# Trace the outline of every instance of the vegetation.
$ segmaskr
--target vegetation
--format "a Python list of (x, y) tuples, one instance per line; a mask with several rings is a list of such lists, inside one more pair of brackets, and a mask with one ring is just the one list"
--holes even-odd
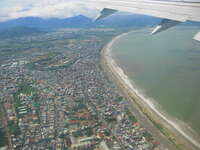
[(21, 83), (19, 86), (19, 90), (13, 95), (14, 99), (14, 103), (15, 109), (17, 113), (17, 115), (20, 119), (21, 115), (20, 117), (18, 108), (19, 107), (21, 106), (21, 102), (19, 96), (21, 94), (29, 95), (33, 95), (36, 90), (32, 87), (26, 83), (24, 82), (25, 83)]
[(31, 95), (35, 90), (30, 86), (26, 83), (22, 83), (21, 85), (20, 83), (20, 90), (17, 92), (27, 95)]
[(89, 128), (85, 130), (85, 134), (88, 136), (92, 136), (93, 134), (93, 130), (90, 128)]
[(146, 130), (143, 134), (143, 135), (146, 139), (148, 141), (152, 141), (153, 139), (152, 135), (148, 132)]
[(82, 97), (80, 97), (74, 100), (76, 101), (74, 102), (79, 103), (83, 103), (84, 102), (84, 98)]
[(117, 97), (116, 100), (117, 102), (121, 102), (123, 99), (123, 97), (121, 96)]
[(155, 121), (146, 113), (145, 114), (147, 117), (154, 125), (162, 134), (166, 136), (169, 140), (170, 141), (175, 145), (177, 149), (183, 149), (180, 147), (184, 146), (178, 143), (177, 142), (175, 138), (160, 124)]
[(85, 109), (86, 107), (86, 105), (82, 103), (78, 104), (76, 104), (78, 105), (73, 107), (75, 108), (71, 109), (75, 112), (81, 109)]
[(136, 123), (138, 121), (136, 117), (134, 116), (133, 115), (127, 108), (126, 113), (128, 116), (129, 120), (130, 120), (134, 123)]
[[(0, 111), (0, 147), (6, 146), (8, 144), (8, 140), (6, 134), (5, 128), (3, 127), (2, 120), (1, 120), (3, 116), (2, 117), (3, 113), (2, 115), (2, 110), (1, 110)], [(3, 109), (2, 108), (1, 106), (0, 109)], [(2, 105), (1, 102), (0, 105)]]
[(109, 117), (111, 118), (106, 118), (106, 121), (109, 123), (116, 123), (117, 121), (117, 119), (113, 117)]
[(63, 139), (66, 138), (66, 135), (62, 133), (63, 134), (59, 135), (59, 138)]
[(83, 136), (83, 133), (81, 131), (77, 131), (72, 133), (74, 137), (79, 137)]
[(13, 121), (9, 121), (8, 123), (8, 127), (11, 134), (18, 135), (22, 134), (21, 133), (20, 129), (17, 123)]
[(33, 60), (27, 64), (26, 65), (27, 68), (31, 70), (35, 70), (48, 71), (57, 70), (61, 69), (66, 68), (74, 64), (79, 58), (71, 59), (73, 60), (68, 60), (68, 62), (66, 63), (60, 63), (59, 59), (56, 58), (59, 57), (60, 53), (56, 53), (50, 52), (50, 53), (45, 55), (39, 56), (38, 56)]
[(104, 134), (107, 136), (111, 136), (111, 133), (108, 129), (104, 131)]
[(8, 144), (8, 139), (7, 141), (6, 133), (4, 129), (5, 128), (0, 128), (0, 147), (2, 147)]
[(25, 27), (16, 27), (12, 28), (0, 31), (0, 39), (11, 38), (16, 37), (20, 37), (30, 35), (42, 33), (41, 31), (35, 28)]

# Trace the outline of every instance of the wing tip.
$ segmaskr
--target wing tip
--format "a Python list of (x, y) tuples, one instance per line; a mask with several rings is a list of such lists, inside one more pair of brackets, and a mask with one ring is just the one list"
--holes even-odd
[(161, 20), (160, 24), (157, 25), (153, 30), (151, 34), (153, 35), (168, 29), (178, 24), (179, 23), (181, 22), (173, 20), (167, 19), (162, 19), (162, 22)]
[(155, 27), (151, 33), (151, 35), (154, 35), (160, 32), (162, 28), (162, 27), (163, 26), (159, 25)]
[(195, 40), (200, 42), (200, 32), (199, 32), (192, 38)]

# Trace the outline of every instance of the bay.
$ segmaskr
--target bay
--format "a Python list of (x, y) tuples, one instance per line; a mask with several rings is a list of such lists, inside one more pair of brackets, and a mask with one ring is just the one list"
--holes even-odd
[(132, 32), (116, 41), (112, 47), (112, 56), (120, 67), (121, 67), (138, 88), (145, 96), (153, 99), (159, 104), (163, 111), (176, 118), (185, 122), (200, 134), (200, 43), (191, 38), (197, 33), (199, 28), (191, 26), (189, 27), (184, 27), (180, 26), (153, 36), (149, 34), (150, 29), (146, 29), (141, 31)]

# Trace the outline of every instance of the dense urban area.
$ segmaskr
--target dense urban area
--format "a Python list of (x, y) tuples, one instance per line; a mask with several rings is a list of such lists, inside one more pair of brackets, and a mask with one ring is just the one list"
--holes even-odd
[(63, 29), (58, 31), (17, 38), (13, 38), (5, 39), (0, 41), (0, 108), (0, 149), (29, 150), (31, 149), (36, 150), (52, 149), (61, 150), (150, 150), (159, 148), (159, 141), (154, 140), (152, 136), (137, 120), (129, 109), (129, 104), (109, 78), (107, 74), (102, 67), (100, 61), (101, 51), (105, 44), (109, 42), (113, 37), (124, 31), (111, 29)]

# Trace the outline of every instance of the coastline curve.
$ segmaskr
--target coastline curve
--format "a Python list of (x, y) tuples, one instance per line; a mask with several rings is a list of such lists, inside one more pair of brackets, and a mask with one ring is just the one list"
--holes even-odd
[[(192, 135), (183, 130), (179, 124), (177, 124), (166, 116), (160, 111), (158, 110), (154, 104), (155, 103), (152, 103), (150, 99), (143, 96), (134, 86), (131, 82), (129, 78), (124, 72), (118, 65), (114, 59), (112, 58), (111, 53), (113, 44), (118, 40), (123, 37), (130, 33), (134, 32), (135, 31), (130, 31), (132, 32), (124, 33), (113, 38), (104, 48), (102, 54), (104, 56), (102, 56), (104, 60), (107, 67), (112, 73), (119, 81), (122, 85), (126, 93), (127, 91), (129, 95), (130, 94), (131, 94), (132, 100), (137, 101), (137, 102), (140, 106), (141, 107), (145, 109), (145, 112), (147, 112), (151, 114), (153, 113), (153, 117), (152, 115), (150, 115), (154, 121), (158, 122), (164, 126), (164, 127), (168, 129), (170, 135), (172, 133), (174, 129), (178, 132), (176, 133), (180, 135), (184, 138), (178, 140), (178, 141), (182, 140), (180, 141), (184, 140), (183, 144), (184, 143), (186, 143), (185, 140), (189, 142), (190, 144), (188, 145), (192, 144), (194, 148), (200, 149), (200, 141), (196, 140), (195, 139), (195, 138), (191, 136)], [(159, 117), (159, 119), (155, 119), (155, 117)], [(164, 125), (162, 124), (166, 123), (168, 124)], [(149, 117), (148, 115), (147, 119)], [(181, 144), (182, 146), (182, 141)]]

